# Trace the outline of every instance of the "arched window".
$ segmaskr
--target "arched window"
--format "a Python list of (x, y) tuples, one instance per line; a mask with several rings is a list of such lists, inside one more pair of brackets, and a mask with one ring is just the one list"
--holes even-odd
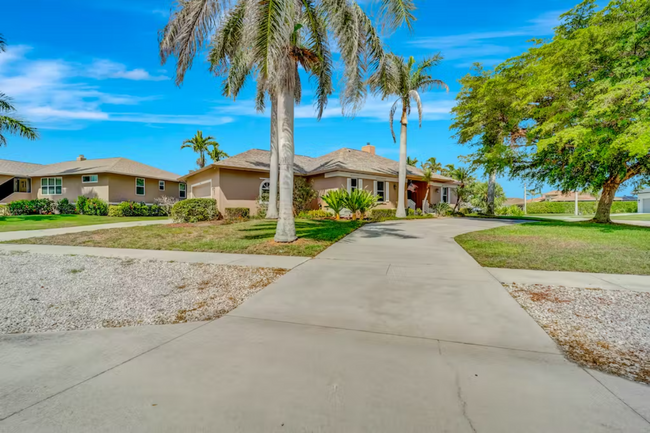
[(261, 182), (259, 192), (259, 197), (260, 203), (267, 203), (270, 192), (270, 180), (266, 179), (265, 179)]

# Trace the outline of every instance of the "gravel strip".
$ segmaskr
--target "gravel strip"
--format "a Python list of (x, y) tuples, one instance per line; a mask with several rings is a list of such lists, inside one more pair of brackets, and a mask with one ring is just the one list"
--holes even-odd
[(620, 290), (604, 290), (596, 288), (580, 288), (534, 284), (514, 284), (503, 284), (507, 290), (561, 347), (570, 359), (582, 365), (637, 381), (650, 384), (650, 293), (643, 293)]
[(80, 256), (62, 256), (41, 254), (0, 252), (0, 333), (14, 333), (60, 331), (141, 325), (178, 323), (214, 319), (228, 312), (286, 272), (278, 269), (219, 265)]

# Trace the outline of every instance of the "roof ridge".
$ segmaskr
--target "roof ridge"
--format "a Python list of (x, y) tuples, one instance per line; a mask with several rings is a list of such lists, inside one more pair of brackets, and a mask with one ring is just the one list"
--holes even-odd
[(29, 162), (20, 161), (7, 159), (0, 159), (0, 161), (6, 161), (15, 163), (26, 164), (43, 166), (48, 164), (35, 163)]

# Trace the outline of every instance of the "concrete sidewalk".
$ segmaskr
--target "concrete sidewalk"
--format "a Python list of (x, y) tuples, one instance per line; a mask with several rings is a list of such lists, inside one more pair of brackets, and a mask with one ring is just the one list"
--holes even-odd
[(67, 255), (83, 255), (105, 257), (130, 258), (144, 260), (153, 260), (195, 263), (203, 263), (259, 267), (265, 267), (285, 269), (292, 269), (309, 260), (310, 257), (239, 254), (224, 253), (153, 250), (127, 249), (92, 247), (17, 244), (0, 244), (0, 251), (13, 252), (26, 252), (40, 254)]
[(63, 234), (93, 231), (106, 229), (119, 228), (142, 226), (168, 224), (174, 222), (170, 219), (167, 220), (137, 221), (115, 223), (90, 225), (74, 227), (56, 228), (52, 229), (34, 230), (15, 231), (7, 232), (0, 232), (0, 242), (7, 242), (15, 240), (47, 236), (51, 236)]
[(505, 225), (509, 221), (439, 220), (397, 221), (365, 226), (313, 259), (291, 271), (225, 317), (209, 323), (31, 335), (0, 336), (0, 431), (15, 432), (211, 431), (230, 432), (540, 432), (650, 432), (650, 387), (585, 370), (565, 359), (551, 339), (485, 269), (481, 268), (452, 238), (460, 233)]
[(489, 272), (498, 280), (503, 283), (541, 284), (554, 285), (560, 285), (570, 287), (588, 287), (599, 288), (607, 290), (629, 290), (643, 292), (650, 292), (650, 276), (635, 275), (588, 273), (556, 271), (525, 270), (519, 269), (484, 268)]

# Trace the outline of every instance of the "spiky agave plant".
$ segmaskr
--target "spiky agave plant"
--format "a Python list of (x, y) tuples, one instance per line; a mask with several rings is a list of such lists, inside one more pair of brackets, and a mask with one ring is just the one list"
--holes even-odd
[(343, 189), (337, 189), (335, 190), (330, 190), (325, 194), (321, 196), (321, 198), (335, 214), (336, 221), (340, 219), (340, 213), (345, 207), (348, 194), (347, 190)]

